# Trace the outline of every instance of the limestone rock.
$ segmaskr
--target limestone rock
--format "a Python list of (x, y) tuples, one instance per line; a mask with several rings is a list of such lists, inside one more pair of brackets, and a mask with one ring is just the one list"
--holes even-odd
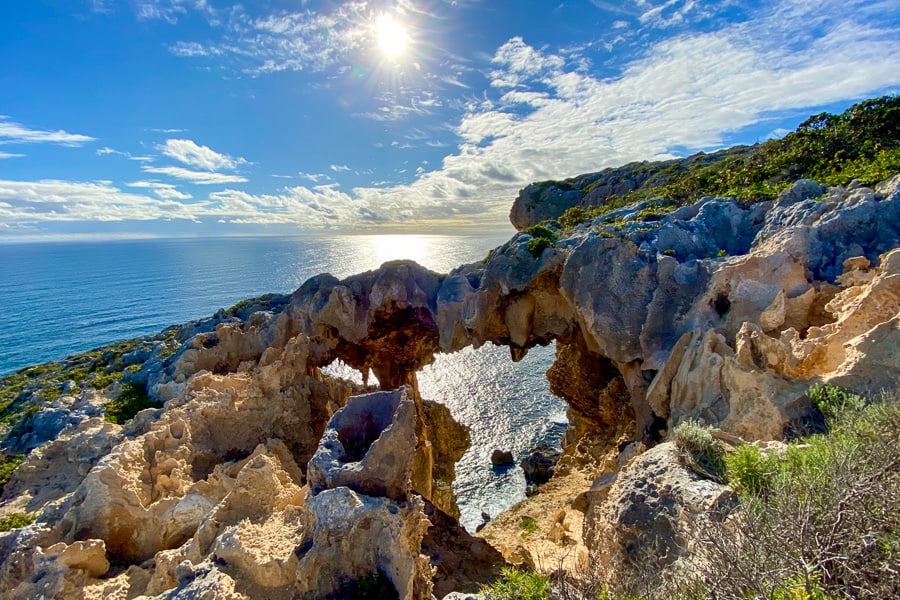
[(427, 600), (431, 598), (431, 569), (428, 558), (420, 554), (421, 542), (429, 523), (423, 512), (424, 504), (419, 500), (398, 503), (387, 498), (367, 496), (345, 487), (338, 487), (320, 492), (308, 501), (313, 521), (305, 531), (304, 544), (311, 547), (300, 559), (296, 590), (301, 596), (320, 597), (337, 590), (345, 580), (356, 580), (379, 571), (389, 578), (402, 600)]
[[(874, 187), (826, 188), (800, 181), (774, 201), (747, 205), (711, 197), (648, 222), (640, 204), (624, 207), (563, 235), (537, 258), (528, 250), (529, 234), (520, 232), (481, 261), (441, 275), (404, 260), (341, 280), (326, 274), (310, 279), (292, 295), (264, 298), (179, 328), (127, 357), (144, 365), (126, 377), (142, 383), (166, 408), (145, 413), (123, 428), (102, 421), (100, 398), (65, 395), (6, 437), (5, 450), (31, 451), (0, 498), (0, 512), (40, 512), (37, 523), (0, 536), (0, 595), (133, 596), (310, 597), (380, 569), (404, 598), (427, 598), (433, 586), (429, 557), (460, 558), (440, 543), (479, 544), (454, 533), (453, 465), (469, 445), (467, 435), (445, 408), (420, 398), (415, 373), (441, 353), (489, 343), (507, 346), (514, 361), (536, 346), (556, 342), (556, 360), (548, 375), (553, 391), (568, 400), (571, 425), (559, 473), (584, 465), (584, 523), (598, 561), (616, 567), (626, 546), (658, 553), (666, 568), (675, 562), (683, 523), (669, 516), (682, 513), (687, 520), (726, 499), (720, 490), (679, 470), (665, 444), (617, 465), (615, 456), (651, 443), (680, 421), (691, 417), (745, 438), (779, 439), (785, 424), (808, 408), (803, 393), (813, 381), (831, 381), (865, 394), (895, 385), (900, 360), (900, 175)], [(530, 187), (514, 209), (526, 223), (545, 208), (560, 209), (569, 192), (607, 194), (634, 181), (632, 169)], [(352, 402), (326, 427), (351, 396), (374, 390), (323, 375), (321, 369), (338, 360), (378, 379), (382, 389), (407, 388)], [(574, 515), (548, 523), (544, 544), (565, 549)], [(130, 566), (101, 580), (104, 560)], [(478, 547), (485, 566), (499, 564), (488, 549)], [(428, 538), (429, 523), (441, 522), (444, 533)], [(438, 564), (436, 590), (451, 576)]]
[(663, 581), (669, 569), (677, 568), (677, 563), (690, 549), (690, 530), (728, 505), (736, 499), (728, 486), (700, 478), (695, 472), (683, 465), (675, 445), (665, 442), (638, 456), (621, 472), (605, 498), (590, 502), (585, 522), (585, 541), (592, 550), (591, 557), (593, 567), (611, 578), (613, 583), (620, 579), (627, 579), (633, 569), (643, 569), (642, 580)]
[(522, 189), (513, 204), (509, 218), (514, 227), (521, 231), (548, 219), (554, 219), (558, 217), (568, 208), (574, 205), (582, 195), (581, 189), (561, 183), (548, 182), (531, 184)]
[(363, 494), (405, 500), (409, 493), (417, 438), (415, 430), (416, 407), (407, 387), (393, 392), (380, 392), (354, 397), (332, 417), (322, 437), (317, 451), (309, 462), (308, 475), (311, 492), (314, 496), (323, 490), (343, 486)]
[(450, 517), (458, 519), (460, 515), (452, 485), (456, 478), (455, 466), (471, 445), (469, 430), (455, 420), (447, 407), (440, 403), (424, 399), (419, 406), (422, 427), (419, 433), (419, 442), (412, 481), (413, 489)]

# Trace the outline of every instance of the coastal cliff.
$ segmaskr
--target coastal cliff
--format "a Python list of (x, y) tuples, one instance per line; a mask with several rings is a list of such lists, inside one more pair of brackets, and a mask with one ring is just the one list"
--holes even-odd
[[(452, 590), (475, 591), (508, 563), (571, 569), (620, 562), (629, 542), (618, 528), (632, 506), (622, 474), (661, 473), (672, 460), (669, 444), (645, 453), (683, 423), (702, 422), (733, 441), (779, 440), (809, 417), (809, 385), (828, 382), (863, 395), (895, 388), (900, 352), (900, 174), (873, 185), (826, 186), (799, 179), (772, 200), (749, 203), (712, 196), (679, 207), (639, 201), (566, 228), (556, 224), (526, 228), (480, 261), (440, 275), (405, 260), (341, 280), (326, 274), (310, 279), (291, 295), (263, 297), (139, 342), (107, 361), (99, 357), (73, 360), (70, 370), (92, 360), (121, 366), (120, 381), (34, 405), (5, 436), (4, 450), (27, 454), (3, 488), (0, 513), (37, 515), (33, 523), (0, 535), (0, 595), (13, 598), (184, 597), (257, 598), (352, 597), (362, 585), (385, 585), (401, 598), (439, 598)], [(491, 343), (508, 347), (514, 362), (536, 346), (555, 343), (556, 361), (547, 373), (552, 391), (570, 406), (564, 456), (541, 492), (473, 536), (458, 526), (453, 467), (468, 447), (468, 432), (442, 407), (419, 393), (416, 373), (440, 354)], [(654, 485), (700, 512), (722, 503), (727, 493), (689, 474)], [(119, 425), (102, 416), (125, 389), (145, 391), (147, 407)], [(337, 360), (361, 372), (361, 386), (323, 371)], [(20, 381), (16, 404), (40, 401), (40, 391)], [(539, 533), (523, 536), (520, 525), (527, 515)]]

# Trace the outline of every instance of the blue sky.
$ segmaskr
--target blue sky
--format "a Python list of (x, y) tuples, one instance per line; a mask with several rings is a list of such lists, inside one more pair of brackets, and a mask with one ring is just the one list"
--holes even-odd
[(2, 3), (0, 22), (0, 240), (99, 237), (377, 232), (511, 231), (506, 215), (518, 189), (531, 181), (572, 176), (635, 160), (665, 158), (765, 139), (793, 128), (810, 113), (841, 110), (858, 99), (900, 90), (900, 1), (840, 0), (620, 0), (546, 2), (517, 0), (257, 1), (239, 4), (224, 0), (33, 0)]

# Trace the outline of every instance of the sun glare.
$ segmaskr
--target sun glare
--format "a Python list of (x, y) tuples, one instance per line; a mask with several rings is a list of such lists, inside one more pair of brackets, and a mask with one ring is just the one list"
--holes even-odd
[(382, 15), (378, 17), (376, 24), (376, 32), (378, 45), (382, 53), (389, 58), (399, 58), (404, 52), (407, 46), (408, 40), (408, 34), (403, 24), (390, 15)]

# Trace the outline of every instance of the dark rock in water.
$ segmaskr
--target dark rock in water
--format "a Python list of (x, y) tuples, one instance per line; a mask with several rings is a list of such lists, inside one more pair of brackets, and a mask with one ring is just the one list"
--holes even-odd
[(529, 498), (538, 494), (538, 489), (537, 485), (533, 484), (527, 484), (525, 491), (526, 497), (530, 497)]
[(476, 533), (479, 532), (490, 522), (491, 518), (490, 514), (482, 510), (481, 515), (482, 521), (476, 528)]
[(495, 449), (491, 456), (491, 463), (495, 466), (510, 466), (515, 464), (513, 456), (511, 452), (506, 450)]
[(520, 463), (525, 475), (527, 485), (539, 485), (547, 482), (552, 477), (555, 465), (562, 456), (562, 451), (556, 448), (544, 444), (533, 449)]

